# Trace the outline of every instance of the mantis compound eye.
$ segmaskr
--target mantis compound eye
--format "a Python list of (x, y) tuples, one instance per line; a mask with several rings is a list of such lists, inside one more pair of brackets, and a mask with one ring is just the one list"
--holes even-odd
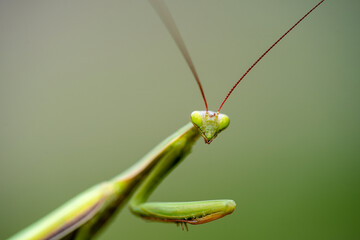
[(228, 127), (230, 122), (229, 118), (227, 115), (210, 111), (195, 111), (191, 113), (191, 120), (194, 125), (198, 128), (205, 141), (205, 143), (210, 144), (220, 132)]

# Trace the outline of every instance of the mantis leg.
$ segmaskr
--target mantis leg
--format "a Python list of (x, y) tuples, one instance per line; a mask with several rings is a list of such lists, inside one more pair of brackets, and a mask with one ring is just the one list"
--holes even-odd
[[(149, 196), (158, 185), (176, 166), (188, 154), (193, 143), (188, 141), (189, 137), (183, 137), (177, 139), (172, 145), (171, 149), (166, 153), (161, 161), (157, 164), (132, 198), (130, 204), (130, 208), (133, 213), (149, 220), (165, 222), (200, 224), (215, 220), (225, 216), (233, 212), (235, 208), (235, 202), (232, 200), (216, 200), (206, 201), (184, 202), (152, 202), (146, 203)], [(194, 128), (186, 134), (195, 134), (194, 136), (199, 135), (198, 130)]]

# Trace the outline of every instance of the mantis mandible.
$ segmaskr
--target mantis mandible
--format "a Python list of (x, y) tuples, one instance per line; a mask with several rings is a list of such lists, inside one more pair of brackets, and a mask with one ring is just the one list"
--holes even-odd
[(149, 196), (163, 179), (168, 174), (190, 153), (193, 144), (202, 136), (206, 144), (210, 144), (218, 134), (229, 126), (230, 121), (227, 115), (220, 113), (222, 107), (235, 88), (262, 58), (294, 28), (325, 0), (322, 0), (302, 17), (258, 58), (235, 84), (228, 93), (216, 112), (209, 111), (208, 106), (203, 89), (193, 63), (182, 38), (169, 11), (161, 1), (151, 0), (151, 3), (179, 48), (189, 67), (199, 87), (205, 106), (206, 111), (194, 111), (190, 117), (192, 121), (164, 140), (132, 167), (119, 175), (108, 181), (96, 185), (82, 193), (42, 219), (15, 235), (10, 239), (89, 239), (95, 236), (98, 231), (103, 228), (121, 207), (132, 197), (130, 201), (130, 208), (133, 213), (145, 219), (162, 222), (172, 222), (178, 224), (187, 229), (187, 224), (203, 224), (223, 217), (232, 213), (235, 209), (236, 203), (232, 200), (220, 200), (185, 202), (146, 202)]

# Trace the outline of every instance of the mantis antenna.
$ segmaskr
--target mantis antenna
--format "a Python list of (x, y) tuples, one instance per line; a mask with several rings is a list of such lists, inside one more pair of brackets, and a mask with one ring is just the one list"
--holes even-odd
[(199, 78), (194, 65), (192, 61), (189, 53), (184, 42), (176, 25), (168, 9), (164, 3), (160, 0), (149, 0), (155, 10), (158, 14), (162, 21), (165, 26), (174, 40), (180, 50), (188, 65), (193, 74), (194, 77), (198, 85), (203, 98), (206, 109), (206, 112), (208, 112), (208, 106), (202, 85)]
[(219, 114), (220, 111), (222, 107), (226, 101), (233, 91), (242, 80), (253, 68), (272, 48), (276, 45), (292, 30), (303, 20), (314, 10), (323, 2), (326, 0), (321, 0), (320, 2), (309, 11), (301, 18), (289, 29), (274, 43), (253, 63), (243, 75), (235, 84), (228, 93), (227, 95), (221, 104), (217, 112)]
[[(184, 42), (176, 25), (168, 9), (164, 3), (160, 0), (149, 0), (155, 10), (158, 14), (164, 24), (177, 45), (185, 59), (189, 67), (192, 72), (201, 92), (205, 105), (206, 109), (206, 113), (208, 113), (208, 107), (204, 92), (199, 78), (194, 65), (189, 54)], [(290, 28), (267, 49), (247, 70), (235, 84), (228, 93), (218, 109), (217, 116), (220, 112), (220, 111), (224, 104), (237, 86), (244, 78), (255, 66), (271, 49), (275, 46), (291, 31), (301, 22), (314, 10), (321, 4), (326, 0), (322, 0), (310, 10), (301, 18)]]

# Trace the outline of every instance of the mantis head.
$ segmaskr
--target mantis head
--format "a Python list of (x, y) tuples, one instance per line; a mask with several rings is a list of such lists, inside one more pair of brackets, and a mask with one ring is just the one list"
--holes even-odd
[(195, 125), (193, 126), (197, 127), (203, 137), (205, 141), (205, 143), (210, 144), (220, 132), (228, 127), (230, 122), (229, 118), (227, 115), (210, 111), (195, 111), (191, 113), (191, 122)]

